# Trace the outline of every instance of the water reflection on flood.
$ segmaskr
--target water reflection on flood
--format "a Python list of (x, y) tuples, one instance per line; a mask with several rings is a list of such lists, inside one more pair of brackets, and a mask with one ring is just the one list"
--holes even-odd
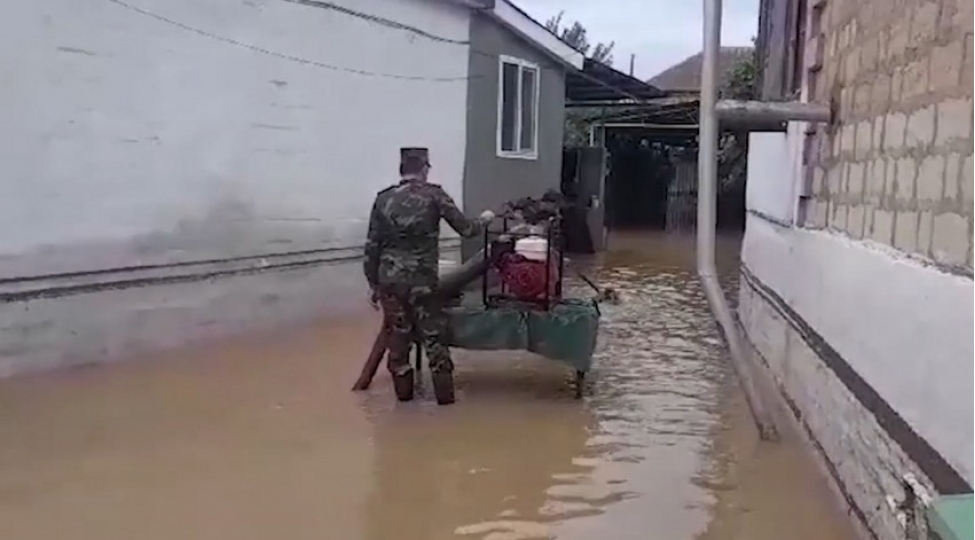
[[(631, 234), (613, 238), (612, 250), (600, 259), (578, 263), (621, 292), (623, 304), (605, 307), (600, 349), (588, 399), (574, 401), (566, 368), (526, 355), (457, 352), (459, 404), (445, 409), (426, 400), (396, 405), (383, 372), (366, 396), (348, 392), (377, 324), (372, 314), (186, 352), (172, 358), (0, 381), (0, 539), (308, 539), (428, 540), (466, 538), (483, 540), (574, 539), (807, 539), (852, 538), (844, 518), (833, 511), (820, 477), (793, 441), (774, 446), (758, 444), (723, 356), (724, 352), (693, 273), (693, 242), (688, 238)], [(736, 241), (721, 243), (728, 287), (734, 287)]]

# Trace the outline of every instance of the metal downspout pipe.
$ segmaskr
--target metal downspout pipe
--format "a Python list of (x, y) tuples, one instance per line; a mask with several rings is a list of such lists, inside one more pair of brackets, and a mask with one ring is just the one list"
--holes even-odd
[(710, 307), (723, 333), (729, 348), (733, 367), (742, 386), (761, 440), (778, 440), (778, 433), (766, 404), (755, 385), (748, 356), (743, 347), (734, 316), (718, 280), (715, 263), (715, 246), (717, 199), (717, 168), (718, 118), (716, 113), (722, 4), (721, 0), (704, 0), (703, 20), (703, 54), (700, 99), (699, 142), (698, 165), (699, 169), (697, 210), (696, 245), (697, 271)]

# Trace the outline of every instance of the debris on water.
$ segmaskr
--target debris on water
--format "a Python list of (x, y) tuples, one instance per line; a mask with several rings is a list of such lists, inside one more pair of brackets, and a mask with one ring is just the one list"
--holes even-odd
[(617, 305), (621, 303), (620, 295), (615, 289), (611, 288), (603, 288), (599, 293), (596, 300), (601, 303), (607, 303)]

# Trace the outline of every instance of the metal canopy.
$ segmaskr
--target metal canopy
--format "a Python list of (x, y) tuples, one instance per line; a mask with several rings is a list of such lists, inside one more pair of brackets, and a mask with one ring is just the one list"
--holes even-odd
[[(700, 106), (699, 96), (689, 95), (674, 95), (616, 107), (590, 116), (587, 121), (600, 124), (606, 129), (635, 129), (644, 132), (660, 132), (669, 131), (673, 134), (691, 131), (697, 132)], [(785, 131), (786, 123), (777, 118), (771, 117), (740, 119), (736, 116), (741, 108), (754, 106), (751, 102), (721, 101), (719, 106), (730, 119), (719, 126), (720, 132)], [(816, 119), (829, 114), (814, 107), (806, 107), (801, 112), (811, 119)], [(766, 108), (789, 110), (798, 109), (799, 105), (785, 104), (769, 104)]]
[(631, 103), (664, 96), (665, 92), (647, 83), (591, 59), (585, 59), (582, 70), (571, 70), (567, 73), (565, 94), (567, 106), (573, 107), (600, 105), (609, 102), (629, 101)]
[(605, 110), (594, 110), (580, 120), (589, 124), (591, 129), (596, 129), (606, 133), (610, 132), (619, 134), (624, 133), (662, 140), (681, 141), (696, 137), (698, 128), (698, 100), (696, 96), (668, 96), (615, 107)]

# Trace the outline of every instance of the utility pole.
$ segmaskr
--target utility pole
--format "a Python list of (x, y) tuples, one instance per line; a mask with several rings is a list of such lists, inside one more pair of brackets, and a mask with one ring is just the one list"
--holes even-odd
[(635, 54), (631, 53), (630, 57), (629, 70), (629, 75), (632, 77), (634, 73)]

